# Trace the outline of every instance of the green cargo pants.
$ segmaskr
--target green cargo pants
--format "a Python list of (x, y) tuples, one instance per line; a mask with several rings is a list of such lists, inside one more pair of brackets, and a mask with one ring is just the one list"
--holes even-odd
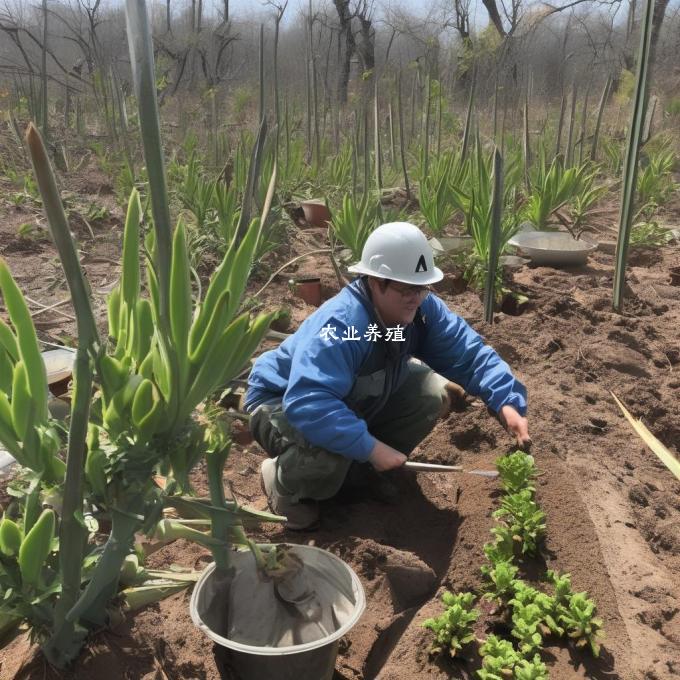
[[(304, 498), (322, 500), (332, 497), (340, 490), (353, 460), (311, 444), (288, 421), (283, 411), (281, 401), (258, 406), (251, 415), (250, 428), (255, 439), (277, 463), (277, 479), (284, 493), (292, 495), (294, 501)], [(447, 400), (444, 388), (445, 381), (428, 367), (415, 361), (408, 361), (408, 375), (402, 384), (390, 397), (381, 411), (372, 420), (368, 429), (374, 437), (407, 455), (431, 432), (439, 417)], [(370, 391), (370, 384), (358, 381), (350, 396), (360, 400), (364, 391)]]

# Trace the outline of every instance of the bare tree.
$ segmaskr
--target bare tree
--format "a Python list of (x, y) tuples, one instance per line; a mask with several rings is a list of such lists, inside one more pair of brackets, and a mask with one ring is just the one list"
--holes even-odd
[(352, 21), (353, 15), (350, 8), (350, 4), (351, 0), (332, 0), (338, 14), (339, 24), (339, 50), (341, 50), (341, 56), (339, 66), (336, 94), (337, 101), (343, 105), (347, 103), (350, 74), (351, 59), (356, 50), (356, 44), (352, 27)]

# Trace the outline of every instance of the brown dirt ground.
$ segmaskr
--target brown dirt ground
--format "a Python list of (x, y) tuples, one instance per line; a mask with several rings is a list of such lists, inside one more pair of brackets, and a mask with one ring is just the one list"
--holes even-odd
[[(528, 386), (533, 451), (541, 472), (537, 497), (547, 516), (548, 534), (539, 559), (524, 564), (526, 578), (535, 579), (546, 566), (571, 573), (574, 586), (596, 598), (607, 636), (598, 661), (563, 644), (549, 643), (543, 656), (553, 679), (597, 678), (662, 680), (680, 676), (680, 485), (635, 436), (610, 397), (613, 390), (675, 454), (680, 453), (680, 338), (680, 288), (668, 285), (668, 267), (680, 264), (679, 246), (632, 253), (628, 275), (629, 291), (623, 316), (610, 312), (613, 254), (598, 250), (584, 267), (561, 270), (527, 266), (513, 273), (515, 287), (531, 297), (529, 308), (521, 317), (498, 315), (493, 327), (482, 323), (479, 296), (468, 291), (456, 295), (450, 274), (440, 286), (443, 299), (486, 337)], [(429, 661), (428, 634), (419, 624), (440, 611), (439, 596), (444, 588), (459, 590), (481, 585), (480, 567), (499, 493), (497, 481), (462, 475), (404, 474), (397, 476), (403, 500), (393, 507), (366, 501), (324, 503), (321, 529), (313, 533), (291, 533), (269, 524), (254, 534), (258, 540), (314, 543), (339, 555), (356, 570), (366, 590), (368, 605), (363, 618), (341, 643), (335, 678), (341, 680), (471, 677), (478, 662)], [(76, 679), (231, 678), (230, 672), (219, 664), (212, 643), (192, 626), (187, 592), (145, 609), (111, 631), (94, 636), (74, 669), (58, 674), (47, 668), (24, 636), (0, 652), (0, 680), (50, 678)], [(495, 458), (512, 447), (510, 438), (479, 402), (473, 402), (464, 413), (451, 413), (420, 446), (413, 458), (480, 468), (492, 466)], [(40, 303), (50, 304), (67, 296), (51, 244), (16, 244), (16, 228), (35, 213), (6, 202), (0, 209), (0, 249), (25, 292)], [(98, 303), (117, 276), (115, 262), (120, 246), (120, 213), (110, 193), (97, 198), (111, 209), (112, 219), (95, 226), (95, 241), (81, 234), (84, 263)], [(322, 277), (326, 299), (339, 289), (328, 261), (318, 255), (287, 270), (262, 295), (264, 308), (289, 307), (292, 331), (313, 310), (288, 290), (288, 275), (315, 272)], [(257, 469), (264, 453), (255, 444), (234, 446), (226, 474), (240, 501), (264, 509)], [(255, 293), (274, 270), (292, 255), (325, 246), (322, 230), (291, 230), (292, 240), (285, 254), (272, 258), (248, 289)], [(209, 552), (179, 541), (152, 555), (152, 566), (184, 565), (198, 569), (210, 562)], [(72, 321), (52, 311), (37, 316), (42, 338), (58, 343), (75, 333)], [(109, 186), (96, 168), (85, 166), (71, 182), (80, 188)], [(204, 470), (199, 466), (194, 475), (197, 491), (206, 491)]]

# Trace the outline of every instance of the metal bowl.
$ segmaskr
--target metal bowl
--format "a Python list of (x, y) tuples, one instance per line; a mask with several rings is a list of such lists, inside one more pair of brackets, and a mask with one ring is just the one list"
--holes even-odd
[(597, 248), (598, 244), (583, 238), (576, 240), (568, 232), (532, 231), (519, 233), (509, 240), (509, 244), (521, 250), (523, 254), (530, 258), (534, 264), (551, 265), (568, 265), (585, 264), (589, 254)]

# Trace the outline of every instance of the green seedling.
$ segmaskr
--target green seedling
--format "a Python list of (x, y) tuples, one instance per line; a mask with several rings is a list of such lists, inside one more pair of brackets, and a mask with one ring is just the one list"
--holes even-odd
[(513, 678), (516, 680), (547, 680), (549, 676), (546, 666), (541, 660), (539, 655), (535, 654), (532, 660), (521, 659), (515, 668)]
[(519, 650), (524, 656), (540, 649), (542, 644), (542, 636), (538, 626), (542, 623), (543, 616), (540, 607), (532, 603), (525, 606), (520, 605), (513, 608), (512, 622), (513, 626), (511, 633), (513, 637), (517, 638), (519, 642)]
[(476, 596), (470, 592), (454, 594), (446, 591), (441, 598), (447, 608), (439, 617), (426, 619), (421, 626), (434, 631), (435, 639), (431, 646), (430, 651), (432, 655), (440, 654), (446, 649), (452, 658), (466, 645), (474, 641), (475, 637), (473, 626), (480, 614), (479, 609), (473, 609)]
[(545, 533), (545, 515), (532, 498), (533, 494), (531, 490), (526, 488), (516, 493), (507, 495), (502, 501), (501, 508), (493, 513), (494, 517), (502, 521), (512, 532), (514, 541), (521, 542), (523, 554), (535, 555), (537, 548), (537, 543)]
[(509, 527), (502, 525), (492, 527), (491, 532), (495, 537), (494, 543), (487, 543), (484, 547), (484, 551), (487, 558), (492, 564), (512, 561), (515, 555), (515, 550), (516, 542), (514, 541), (513, 534)]
[(501, 457), (496, 460), (496, 465), (500, 474), (502, 486), (505, 492), (512, 494), (526, 489), (535, 492), (534, 480), (537, 475), (537, 471), (533, 456), (521, 451), (517, 451), (512, 454)]
[(557, 624), (557, 620), (560, 608), (555, 598), (532, 587), (520, 580), (515, 580), (515, 587), (514, 596), (509, 602), (510, 606), (519, 609), (534, 603), (540, 610), (542, 619), (538, 626), (542, 635), (546, 636), (552, 633), (559, 636), (564, 635), (564, 629)]
[(557, 571), (551, 570), (547, 570), (546, 577), (549, 582), (553, 584), (555, 591), (554, 599), (557, 605), (568, 605), (569, 600), (573, 593), (570, 574), (566, 574), (560, 575)]
[(598, 657), (600, 650), (600, 643), (603, 636), (602, 627), (603, 623), (602, 619), (595, 616), (596, 608), (594, 601), (588, 598), (585, 592), (571, 594), (567, 608), (563, 608), (559, 617), (560, 623), (564, 624), (568, 637), (573, 640), (577, 648), (590, 647), (593, 656)]
[(519, 569), (509, 562), (502, 561), (495, 564), (494, 568), (482, 567), (483, 574), (490, 580), (493, 585), (493, 590), (483, 596), (487, 599), (495, 601), (501, 604), (505, 603), (514, 595), (515, 589), (515, 578)]
[(652, 205), (652, 209), (639, 221), (635, 222), (631, 230), (630, 243), (631, 246), (654, 248), (663, 246), (669, 243), (673, 238), (672, 232), (667, 228), (662, 226), (652, 217), (656, 207)]
[(511, 642), (502, 639), (494, 635), (489, 635), (484, 643), (479, 650), (482, 657), (482, 669), (478, 670), (476, 675), (479, 680), (505, 680), (513, 677), (513, 670), (521, 659), (521, 655), (515, 650)]

